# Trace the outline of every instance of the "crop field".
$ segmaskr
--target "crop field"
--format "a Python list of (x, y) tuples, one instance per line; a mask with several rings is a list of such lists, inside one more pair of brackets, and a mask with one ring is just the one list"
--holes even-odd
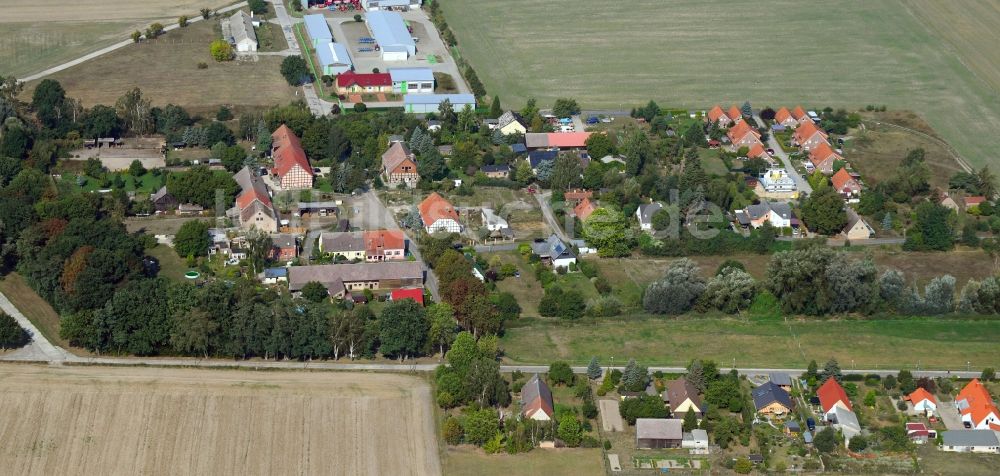
[(415, 377), (386, 374), (285, 372), (147, 368), (63, 367), (0, 364), (0, 437), (6, 443), (0, 447), (0, 462), (6, 474), (178, 474), (313, 474), (372, 475), (395, 474), (430, 475), (441, 474), (429, 384)]
[(476, 69), (491, 95), (496, 94), (509, 106), (520, 107), (528, 97), (535, 96), (544, 107), (558, 97), (575, 97), (584, 108), (628, 109), (654, 99), (664, 106), (707, 109), (711, 104), (750, 101), (758, 106), (803, 104), (816, 109), (828, 106), (855, 109), (871, 104), (887, 105), (890, 110), (913, 110), (921, 115), (974, 166), (996, 162), (993, 152), (1000, 147), (1000, 97), (1000, 50), (996, 49), (1000, 11), (995, 2), (944, 2), (929, 0), (806, 2), (795, 0), (734, 0), (720, 3), (695, 0), (635, 0), (623, 3), (588, 0), (541, 2), (526, 0), (451, 0), (444, 6), (446, 17), (458, 40), (460, 52)]
[[(49, 78), (58, 80), (66, 90), (67, 96), (80, 99), (86, 108), (98, 104), (114, 104), (117, 98), (132, 88), (139, 87), (156, 107), (171, 103), (183, 106), (193, 113), (212, 114), (222, 105), (230, 105), (237, 114), (242, 108), (265, 107), (287, 103), (294, 100), (296, 89), (289, 86), (279, 72), (281, 56), (261, 56), (258, 61), (232, 61), (223, 63), (215, 62), (209, 54), (209, 43), (217, 37), (214, 29), (216, 22), (197, 22), (187, 27), (169, 32), (157, 40), (131, 45), (106, 55), (53, 74)], [(27, 98), (38, 81), (27, 84), (25, 95)], [(207, 68), (199, 70), (198, 63), (205, 63)]]
[(217, 8), (233, 2), (224, 0), (126, 0), (117, 2), (109, 0), (83, 0), (58, 4), (24, 0), (5, 0), (0, 18), (0, 74), (12, 74), (21, 77), (78, 57), (113, 43), (127, 39), (132, 31), (144, 28), (154, 21), (159, 21), (165, 25), (174, 22), (180, 15), (197, 16), (201, 8)]

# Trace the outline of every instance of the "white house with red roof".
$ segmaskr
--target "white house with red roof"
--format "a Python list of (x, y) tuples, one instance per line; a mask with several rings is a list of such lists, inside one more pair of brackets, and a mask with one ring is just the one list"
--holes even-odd
[(236, 198), (236, 205), (235, 212), (241, 228), (246, 229), (254, 228), (267, 232), (277, 232), (279, 228), (279, 218), (274, 208), (266, 186), (260, 178), (255, 176), (248, 167), (244, 167), (234, 175), (234, 179), (242, 190)]
[(536, 374), (525, 383), (521, 390), (521, 397), (520, 401), (521, 411), (520, 415), (523, 419), (527, 419), (539, 421), (550, 421), (554, 416), (554, 403), (551, 391), (546, 383)]
[(969, 424), (974, 429), (991, 429), (1000, 431), (1000, 413), (989, 392), (979, 379), (972, 379), (959, 393), (954, 402), (961, 414), (962, 421)]
[(829, 378), (817, 389), (816, 394), (820, 401), (820, 405), (823, 411), (824, 419), (833, 415), (836, 407), (840, 407), (849, 411), (853, 411), (852, 405), (844, 389), (835, 378)]
[(801, 124), (795, 131), (793, 135), (793, 144), (799, 147), (804, 151), (809, 151), (828, 141), (828, 137), (826, 133), (819, 128), (810, 120)]
[(743, 121), (743, 116), (740, 108), (733, 104), (727, 112), (727, 115), (731, 121), (735, 124)]
[(709, 124), (714, 123), (718, 123), (719, 127), (726, 128), (732, 125), (733, 121), (728, 117), (723, 109), (719, 105), (715, 105), (706, 115), (706, 120)]
[(299, 139), (287, 125), (283, 124), (272, 134), (272, 156), (274, 160), (274, 166), (272, 174), (277, 176), (277, 182), (282, 189), (287, 190), (310, 189), (313, 184), (314, 174)]
[(922, 387), (918, 387), (915, 391), (908, 395), (906, 399), (911, 402), (914, 408), (914, 411), (930, 416), (935, 414), (937, 407), (937, 401), (935, 396)]
[(846, 168), (842, 168), (831, 177), (831, 182), (835, 190), (847, 199), (857, 198), (861, 191), (861, 186), (857, 179), (852, 174), (848, 172)]
[(358, 73), (351, 71), (339, 74), (336, 79), (336, 87), (338, 94), (365, 93), (388, 93), (392, 92), (392, 80), (389, 73)]
[(407, 188), (415, 188), (419, 180), (415, 155), (410, 151), (406, 145), (401, 142), (394, 142), (386, 152), (382, 154), (382, 181), (387, 187), (396, 188), (401, 184), (405, 184)]
[(453, 205), (435, 191), (419, 204), (418, 209), (427, 233), (444, 232), (449, 232), (460, 233), (462, 230), (462, 226), (459, 222), (459, 217)]
[(794, 128), (798, 126), (799, 122), (794, 118), (789, 110), (785, 107), (781, 107), (775, 114), (774, 122), (783, 126), (790, 128)]

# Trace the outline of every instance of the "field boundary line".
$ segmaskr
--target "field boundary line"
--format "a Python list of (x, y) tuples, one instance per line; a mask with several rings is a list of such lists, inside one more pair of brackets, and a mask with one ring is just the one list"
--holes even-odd
[(870, 120), (861, 122), (864, 123), (878, 125), (886, 125), (909, 133), (914, 134), (929, 140), (943, 147), (962, 169), (971, 174), (975, 169), (949, 144), (943, 140), (920, 131), (916, 130), (890, 122), (884, 121), (879, 121)]

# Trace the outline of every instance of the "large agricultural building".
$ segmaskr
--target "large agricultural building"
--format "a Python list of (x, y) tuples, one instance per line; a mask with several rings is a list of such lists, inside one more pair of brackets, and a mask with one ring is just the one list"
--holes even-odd
[(476, 108), (475, 96), (471, 94), (409, 94), (404, 96), (404, 108), (406, 113), (415, 113), (419, 114), (433, 112), (437, 112), (441, 103), (448, 100), (453, 108), (456, 112), (461, 110), (467, 105)]
[(303, 17), (306, 30), (310, 41), (315, 49), (319, 50), (321, 46), (333, 41), (333, 36), (328, 24), (324, 15), (320, 14), (311, 14)]
[(353, 64), (347, 48), (341, 43), (330, 42), (315, 49), (324, 75), (337, 75), (352, 70)]
[(430, 68), (422, 67), (416, 67), (412, 68), (393, 68), (389, 69), (389, 74), (392, 80), (392, 88), (394, 93), (404, 94), (413, 93), (422, 93), (426, 94), (433, 93), (435, 81), (433, 72)]
[(380, 49), (382, 61), (404, 61), (416, 54), (416, 44), (400, 13), (388, 11), (377, 10), (368, 12), (365, 19), (368, 28)]
[(362, 4), (365, 9), (370, 11), (383, 10), (398, 10), (405, 11), (409, 9), (420, 9), (423, 0), (362, 0)]

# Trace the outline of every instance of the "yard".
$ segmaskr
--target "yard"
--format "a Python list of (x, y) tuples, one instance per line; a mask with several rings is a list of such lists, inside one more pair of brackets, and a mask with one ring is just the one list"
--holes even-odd
[(191, 269), (188, 267), (185, 260), (179, 257), (174, 249), (165, 245), (159, 245), (147, 251), (148, 255), (157, 259), (160, 265), (160, 271), (159, 275), (175, 281), (189, 281), (183, 275)]
[[(9, 273), (0, 280), (0, 291), (10, 300), (14, 307), (21, 311), (50, 342), (65, 349), (71, 349), (68, 343), (59, 336), (60, 322), (60, 317), (58, 313), (29, 286), (22, 276), (16, 273)], [(82, 349), (73, 348), (74, 353), (80, 353)]]
[[(756, 106), (804, 105), (861, 108), (868, 104), (885, 104), (891, 110), (915, 110), (976, 167), (995, 161), (993, 152), (1000, 146), (1000, 98), (994, 92), (1000, 82), (1000, 52), (995, 48), (1000, 11), (990, 1), (955, 7), (930, 0), (851, 1), (822, 3), (787, 0), (704, 2), (692, 0), (634, 0), (623, 9), (599, 0), (583, 0), (570, 4), (521, 0), (498, 2), (483, 0), (453, 0), (443, 8), (462, 55), (476, 68), (490, 95), (497, 94), (508, 107), (520, 108), (528, 97), (534, 96), (544, 108), (560, 97), (573, 97), (585, 108), (629, 109), (654, 99), (662, 105), (706, 109), (715, 103), (751, 101)], [(610, 85), (607, 71), (628, 72)]]
[[(156, 107), (172, 103), (185, 107), (190, 113), (213, 114), (222, 105), (231, 106), (235, 113), (248, 108), (258, 108), (288, 103), (296, 98), (296, 89), (288, 85), (279, 73), (281, 56), (261, 56), (257, 61), (234, 61), (221, 63), (213, 60), (209, 53), (209, 44), (216, 36), (217, 22), (213, 20), (191, 24), (187, 27), (169, 32), (159, 39), (128, 46), (116, 51), (49, 76), (62, 84), (69, 97), (80, 99), (85, 107), (101, 104), (113, 105), (119, 96), (138, 86)], [(29, 98), (37, 81), (26, 85), (25, 98)], [(204, 69), (198, 68), (199, 62), (208, 66)]]
[(509, 455), (505, 454), (488, 455), (476, 448), (465, 446), (461, 447), (450, 447), (444, 452), (442, 464), (445, 475), (515, 476), (524, 475), (562, 474), (603, 476), (605, 472), (600, 449), (536, 449), (526, 454)]

